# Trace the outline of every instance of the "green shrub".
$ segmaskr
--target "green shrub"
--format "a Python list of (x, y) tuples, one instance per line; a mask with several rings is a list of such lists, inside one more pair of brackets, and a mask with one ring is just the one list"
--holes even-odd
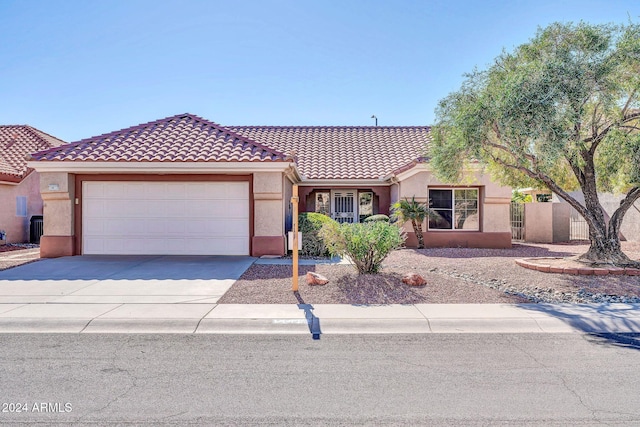
[(372, 215), (366, 218), (365, 218), (363, 222), (367, 223), (368, 222), (380, 222), (380, 221), (389, 223), (390, 219), (387, 215), (381, 214), (375, 214), (377, 215)]
[(335, 223), (337, 226), (337, 222), (323, 214), (310, 212), (308, 213), (303, 213), (298, 215), (298, 228), (302, 235), (302, 250), (300, 251), (301, 255), (308, 256), (328, 256), (329, 253), (322, 239), (318, 234), (323, 225)]
[(381, 267), (382, 262), (391, 251), (402, 246), (405, 238), (399, 227), (382, 221), (351, 224), (346, 223), (338, 225), (328, 224), (323, 227), (319, 233), (331, 255), (346, 256), (352, 260), (359, 274), (377, 273)]

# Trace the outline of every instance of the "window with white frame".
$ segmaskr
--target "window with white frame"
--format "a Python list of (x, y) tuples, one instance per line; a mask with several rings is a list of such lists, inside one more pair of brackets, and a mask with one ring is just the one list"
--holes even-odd
[(21, 217), (26, 217), (27, 215), (27, 198), (24, 196), (17, 196), (16, 199), (16, 216)]
[(453, 189), (441, 189), (435, 188), (429, 190), (429, 207), (436, 213), (435, 217), (429, 219), (429, 230), (466, 230), (475, 231), (479, 230), (479, 217), (478, 204), (479, 192), (477, 188)]

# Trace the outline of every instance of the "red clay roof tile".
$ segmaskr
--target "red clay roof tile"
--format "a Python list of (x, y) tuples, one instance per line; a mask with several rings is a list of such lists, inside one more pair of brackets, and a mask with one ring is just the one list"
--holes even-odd
[(46, 133), (27, 125), (0, 125), (0, 180), (4, 180), (19, 181), (28, 174), (27, 161), (29, 154), (38, 151), (65, 144), (65, 142)]
[(205, 162), (286, 161), (286, 155), (197, 116), (189, 114), (181, 114), (79, 141), (33, 154), (33, 160), (57, 161), (153, 162), (186, 162), (201, 161)]
[(190, 114), (182, 114), (83, 140), (63, 146), (39, 152), (33, 155), (33, 160), (60, 161), (206, 162), (275, 161), (286, 161), (293, 156), (302, 175), (307, 179), (377, 179), (422, 161), (425, 149), (430, 141), (430, 128), (426, 126), (402, 127), (260, 126), (244, 126), (224, 127)]
[(295, 152), (298, 167), (302, 175), (307, 179), (378, 179), (402, 168), (423, 161), (426, 148), (431, 139), (429, 126), (399, 127), (383, 127), (279, 126), (231, 126), (230, 129), (240, 134), (261, 142), (280, 151)]

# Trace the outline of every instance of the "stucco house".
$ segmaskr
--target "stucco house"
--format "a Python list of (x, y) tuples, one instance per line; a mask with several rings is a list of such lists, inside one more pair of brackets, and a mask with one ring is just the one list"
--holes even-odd
[[(299, 212), (320, 211), (342, 222), (358, 222), (368, 215), (379, 213), (389, 214), (389, 205), (400, 198), (415, 196), (417, 200), (428, 201), (442, 216), (425, 224), (427, 246), (511, 247), (509, 212), (511, 189), (493, 183), (487, 176), (475, 171), (471, 182), (458, 186), (438, 182), (422, 154), (430, 139), (430, 127), (221, 126), (191, 114), (182, 114), (34, 153), (28, 165), (40, 172), (45, 215), (44, 234), (41, 241), (41, 256), (50, 257), (85, 254), (170, 254), (283, 255), (286, 251), (286, 234), (292, 223), (291, 195), (294, 183), (299, 186)], [(408, 245), (416, 244), (414, 234), (408, 229)]]
[(5, 243), (20, 243), (29, 241), (29, 232), (30, 220), (33, 215), (43, 215), (43, 204), (40, 194), (40, 182), (38, 174), (31, 168), (27, 167), (27, 158), (30, 153), (64, 144), (65, 142), (28, 125), (0, 125), (0, 231), (5, 231)]

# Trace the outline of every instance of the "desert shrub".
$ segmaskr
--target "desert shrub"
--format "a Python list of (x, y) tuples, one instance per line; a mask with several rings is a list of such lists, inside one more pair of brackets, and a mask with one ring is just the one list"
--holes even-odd
[(364, 219), (364, 223), (371, 222), (378, 222), (380, 221), (389, 223), (390, 219), (387, 215), (381, 214), (375, 214), (377, 215), (372, 215)]
[(322, 239), (318, 234), (324, 224), (330, 224), (335, 223), (337, 226), (337, 222), (324, 214), (309, 212), (311, 213), (303, 213), (298, 215), (298, 228), (302, 235), (302, 249), (300, 253), (305, 256), (328, 256), (329, 253)]
[(382, 221), (352, 224), (346, 223), (338, 225), (325, 225), (319, 233), (331, 255), (346, 256), (352, 260), (359, 274), (377, 273), (380, 269), (383, 261), (391, 251), (398, 248), (403, 244), (405, 237), (399, 227)]

